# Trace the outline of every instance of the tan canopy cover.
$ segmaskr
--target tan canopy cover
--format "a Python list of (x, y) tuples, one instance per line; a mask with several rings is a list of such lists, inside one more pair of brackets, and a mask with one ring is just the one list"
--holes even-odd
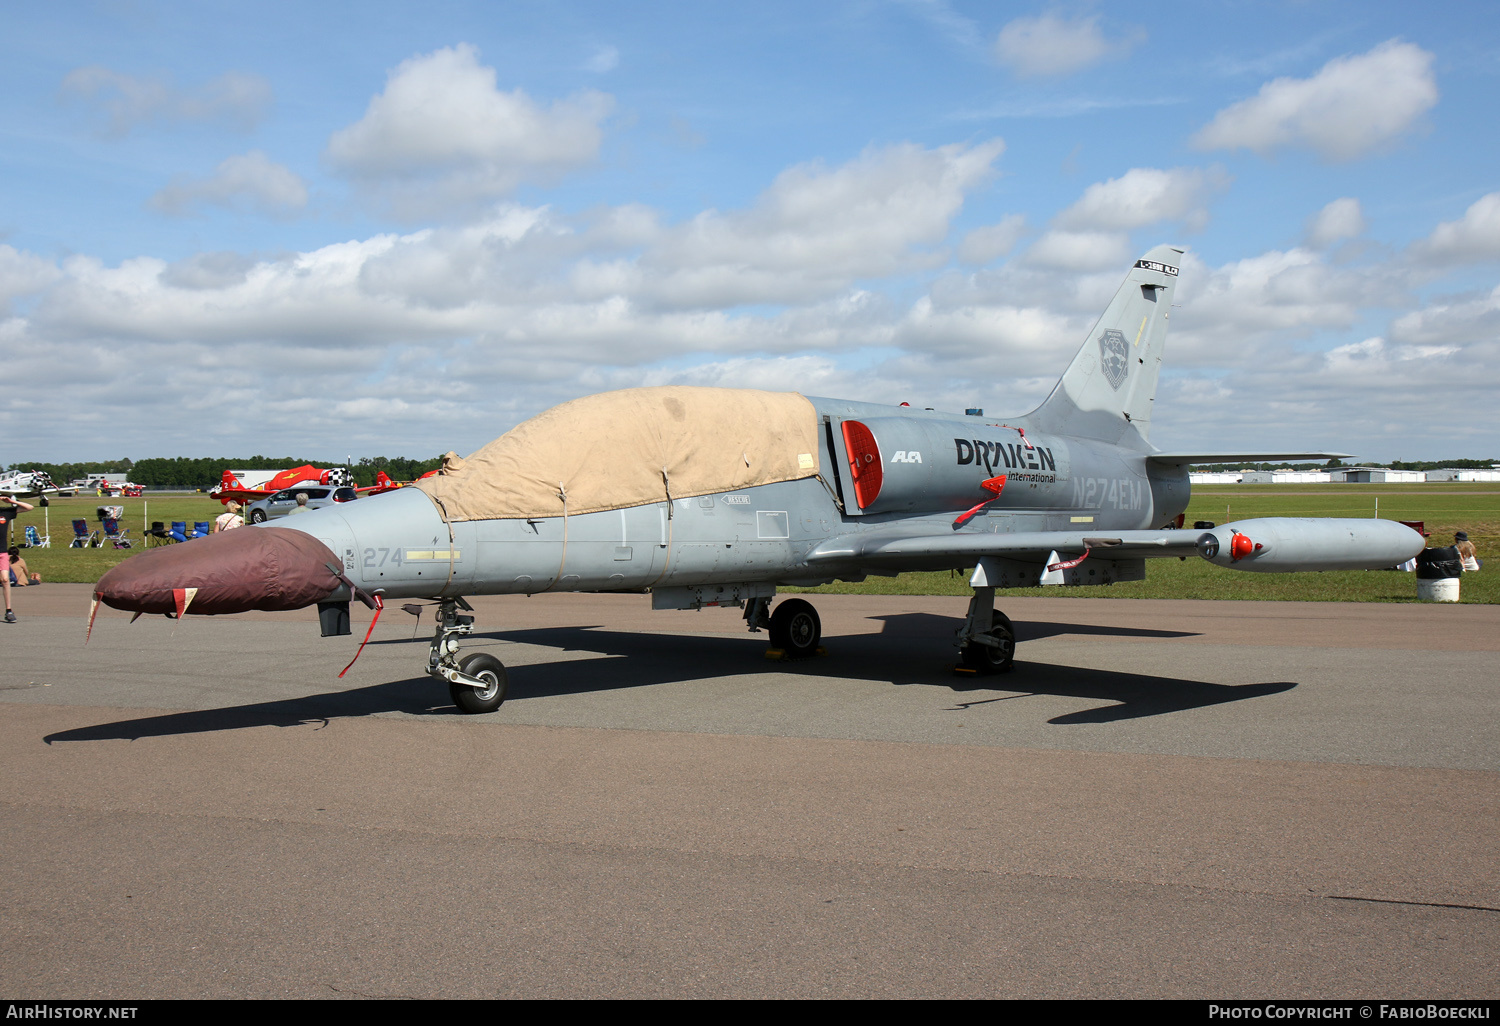
[(440, 473), (416, 485), (440, 503), (450, 521), (562, 516), (565, 496), (568, 515), (610, 510), (815, 476), (818, 472), (818, 421), (813, 405), (801, 394), (688, 386), (663, 386), (607, 392), (563, 403), (523, 423), (463, 460), (450, 452)]

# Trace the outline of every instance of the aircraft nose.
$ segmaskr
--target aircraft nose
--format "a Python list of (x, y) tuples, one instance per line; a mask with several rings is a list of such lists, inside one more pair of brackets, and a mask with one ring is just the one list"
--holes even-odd
[(146, 613), (165, 613), (184, 608), (191, 613), (220, 614), (256, 610), (286, 610), (300, 608), (324, 600), (342, 585), (335, 569), (341, 565), (338, 557), (321, 542), (304, 532), (277, 528), (239, 528), (129, 557), (103, 575), (94, 588), (95, 598), (114, 608)]

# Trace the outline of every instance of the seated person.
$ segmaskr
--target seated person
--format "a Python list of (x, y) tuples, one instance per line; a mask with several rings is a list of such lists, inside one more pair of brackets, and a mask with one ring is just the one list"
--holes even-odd
[(1477, 559), (1477, 553), (1474, 544), (1470, 541), (1466, 532), (1461, 531), (1454, 533), (1455, 544), (1462, 562), (1463, 570), (1470, 572), (1478, 571), (1482, 564)]
[(13, 586), (24, 587), (30, 585), (39, 585), (42, 581), (39, 573), (31, 572), (24, 559), (19, 556), (19, 547), (12, 547), (8, 550), (9, 558), (9, 570), (10, 582)]

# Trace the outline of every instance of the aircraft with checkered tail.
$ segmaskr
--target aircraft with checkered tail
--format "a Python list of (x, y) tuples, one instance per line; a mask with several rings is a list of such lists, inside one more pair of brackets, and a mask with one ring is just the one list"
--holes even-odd
[(778, 589), (918, 570), (969, 570), (973, 593), (955, 637), (960, 668), (979, 673), (1006, 672), (1015, 660), (1015, 631), (993, 601), (996, 588), (1100, 586), (1143, 578), (1148, 558), (1200, 558), (1234, 571), (1281, 572), (1384, 568), (1400, 564), (1424, 548), (1420, 534), (1392, 520), (1269, 518), (1185, 527), (1190, 464), (1325, 459), (1336, 453), (1160, 451), (1148, 439), (1182, 249), (1160, 245), (1138, 260), (1044, 403), (1022, 416), (996, 417), (746, 390), (665, 386), (586, 396), (540, 414), (465, 459), (450, 453), (438, 474), (408, 487), (260, 527), (241, 529), (132, 557), (105, 574), (95, 587), (95, 602), (143, 613), (209, 614), (318, 605), (324, 636), (348, 634), (351, 598), (379, 610), (392, 599), (430, 599), (437, 624), (426, 663), (464, 713), (493, 712), (506, 696), (506, 668), (490, 653), (459, 654), (459, 639), (474, 628), (466, 595), (588, 591), (648, 593), (654, 609), (739, 606), (750, 631), (769, 630), (771, 647), (794, 659), (820, 652), (821, 626), (814, 606), (798, 596), (771, 605)]

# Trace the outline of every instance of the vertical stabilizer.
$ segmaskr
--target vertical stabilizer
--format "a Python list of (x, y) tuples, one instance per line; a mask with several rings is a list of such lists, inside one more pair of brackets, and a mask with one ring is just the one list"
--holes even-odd
[(1122, 441), (1134, 430), (1143, 441), (1148, 435), (1170, 309), (1176, 293), (1179, 261), (1184, 249), (1160, 244), (1137, 261), (1047, 400), (1029, 416), (1040, 430), (1084, 436), (1113, 442)]

